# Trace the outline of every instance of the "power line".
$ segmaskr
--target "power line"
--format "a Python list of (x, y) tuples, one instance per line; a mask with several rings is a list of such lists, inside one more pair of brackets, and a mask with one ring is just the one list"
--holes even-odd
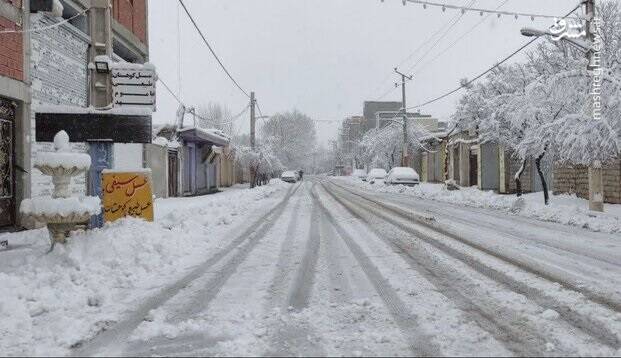
[[(457, 20), (461, 16), (456, 14), (453, 18), (441, 26), (429, 37), (414, 50), (404, 59), (400, 61), (396, 67), (399, 67), (408, 61), (416, 54), (426, 45), (429, 43), (449, 25), (451, 21)], [(382, 95), (375, 100), (379, 101), (397, 89), (394, 86)], [(392, 71), (380, 82), (380, 86), (387, 82), (393, 75)]]
[(179, 98), (170, 88), (158, 74), (158, 81), (162, 83), (167, 91), (171, 94), (178, 103), (178, 104), (186, 106), (184, 104)]
[(223, 63), (217, 55), (212, 47), (209, 43), (204, 35), (200, 29), (184, 3), (183, 0), (178, 0), (197, 31), (208, 48), (223, 70), (234, 84), (246, 97), (250, 98), (250, 96), (239, 84), (233, 77), (227, 69)]
[[(462, 12), (444, 32), (426, 52), (421, 56), (418, 59), (413, 65), (408, 68), (406, 72), (409, 72), (415, 67), (438, 45), (449, 33), (452, 28), (456, 26), (463, 17), (464, 13)], [(474, 0), (470, 1), (469, 6), (474, 4), (477, 0)]]
[[(406, 108), (406, 110), (412, 109), (419, 108), (424, 106), (435, 102), (447, 97), (468, 86), (477, 80), (498, 67), (520, 52), (538, 39), (540, 39), (536, 37), (526, 43), (518, 49), (493, 66), (469, 81), (460, 85), (459, 87), (442, 95), (435, 98), (414, 106)], [(566, 18), (582, 6), (582, 3), (580, 3), (566, 15), (561, 18)]]
[(75, 15), (71, 17), (51, 25), (35, 28), (31, 28), (24, 30), (6, 30), (0, 31), (0, 34), (7, 34), (28, 33), (42, 31), (52, 29), (60, 26), (80, 16), (83, 16), (89, 10), (88, 8), (79, 12)]
[[(513, 16), (517, 19), (519, 17), (529, 17), (532, 21), (536, 18), (549, 18), (554, 19), (559, 18), (562, 16), (549, 15), (545, 14), (541, 14), (518, 12), (505, 11), (495, 10), (480, 8), (475, 8), (467, 6), (463, 6), (448, 4), (419, 0), (406, 0), (411, 3), (422, 4), (424, 9), (425, 9), (429, 6), (442, 8), (443, 13), (447, 9), (460, 10), (464, 15), (466, 11), (467, 12), (478, 12), (482, 17), (484, 13), (492, 14), (496, 14), (499, 18), (503, 15), (509, 16)], [(566, 16), (562, 18), (569, 17)]]
[[(455, 40), (447, 47), (435, 56), (430, 60), (424, 63), (417, 71), (418, 72), (425, 68), (431, 63), (441, 56), (454, 46), (465, 37), (486, 21), (492, 14), (487, 14), (486, 16), (469, 29), (459, 37)], [(496, 9), (497, 10), (504, 6), (509, 0), (504, 0), (504, 2), (499, 5)]]
[(461, 85), (457, 88), (445, 94), (420, 104), (406, 108), (409, 109), (419, 108), (437, 101), (442, 99), (468, 86), (472, 83), (498, 67), (521, 51), (528, 46), (537, 40), (539, 38), (534, 38), (528, 42), (498, 63), (477, 76), (471, 80)]

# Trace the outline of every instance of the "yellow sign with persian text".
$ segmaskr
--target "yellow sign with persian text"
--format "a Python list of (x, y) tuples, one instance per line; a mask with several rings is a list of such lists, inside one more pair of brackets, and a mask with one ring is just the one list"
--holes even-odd
[(111, 222), (127, 216), (141, 218), (148, 221), (153, 221), (154, 217), (153, 208), (153, 200), (150, 173), (146, 172), (104, 172), (102, 175), (102, 185), (104, 216), (105, 222)]

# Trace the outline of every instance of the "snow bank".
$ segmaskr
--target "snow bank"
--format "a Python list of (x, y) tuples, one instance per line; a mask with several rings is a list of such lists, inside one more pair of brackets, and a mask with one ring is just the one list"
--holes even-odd
[(348, 177), (343, 177), (338, 179), (363, 189), (386, 193), (399, 193), (425, 199), (481, 208), (489, 208), (521, 216), (552, 222), (581, 227), (592, 231), (608, 233), (616, 233), (621, 232), (621, 205), (606, 204), (604, 214), (588, 210), (588, 201), (569, 194), (557, 195), (550, 195), (550, 206), (543, 205), (543, 196), (542, 192), (526, 194), (520, 199), (513, 195), (503, 195), (497, 194), (492, 191), (482, 191), (474, 187), (464, 188), (454, 191), (446, 190), (443, 184), (422, 183), (415, 187), (373, 185)]
[(101, 212), (101, 202), (99, 197), (75, 197), (63, 198), (41, 197), (29, 199), (23, 200), (20, 206), (20, 213), (25, 214), (43, 215), (52, 216), (57, 215), (64, 216), (68, 216), (72, 214), (85, 214), (96, 215)]
[(153, 295), (196, 265), (204, 261), (214, 249), (227, 243), (237, 226), (254, 220), (271, 208), (290, 186), (277, 180), (268, 185), (251, 190), (238, 186), (216, 195), (190, 198), (161, 199), (156, 201), (156, 222), (151, 223), (131, 218), (108, 224), (103, 228), (88, 232), (75, 232), (66, 245), (57, 245), (54, 252), (46, 254), (50, 242), (46, 230), (38, 230), (0, 235), (0, 241), (9, 239), (9, 250), (0, 252), (0, 350), (3, 355), (65, 355), (72, 346), (90, 337), (109, 326), (146, 297)]

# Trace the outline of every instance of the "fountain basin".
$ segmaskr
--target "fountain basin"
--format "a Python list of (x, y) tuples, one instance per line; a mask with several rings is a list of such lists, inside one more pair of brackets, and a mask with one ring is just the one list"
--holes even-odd
[(22, 201), (20, 208), (20, 214), (30, 217), (39, 222), (46, 223), (51, 236), (52, 244), (57, 243), (64, 243), (70, 231), (74, 230), (76, 225), (82, 223), (87, 223), (91, 216), (98, 215), (101, 211), (101, 202), (99, 197), (71, 197), (67, 198), (37, 197), (39, 198), (26, 199)]

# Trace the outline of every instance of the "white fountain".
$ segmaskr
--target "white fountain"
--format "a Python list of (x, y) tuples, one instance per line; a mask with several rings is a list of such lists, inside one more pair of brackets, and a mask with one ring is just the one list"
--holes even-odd
[(23, 200), (20, 207), (20, 214), (46, 224), (49, 232), (53, 248), (56, 243), (65, 243), (68, 235), (78, 224), (87, 223), (92, 215), (97, 215), (102, 211), (99, 197), (71, 197), (70, 188), (71, 178), (84, 173), (90, 168), (92, 158), (87, 154), (70, 152), (69, 137), (65, 131), (59, 131), (54, 138), (54, 144), (55, 152), (38, 153), (34, 166), (46, 176), (51, 176), (54, 189), (52, 196), (40, 197)]

